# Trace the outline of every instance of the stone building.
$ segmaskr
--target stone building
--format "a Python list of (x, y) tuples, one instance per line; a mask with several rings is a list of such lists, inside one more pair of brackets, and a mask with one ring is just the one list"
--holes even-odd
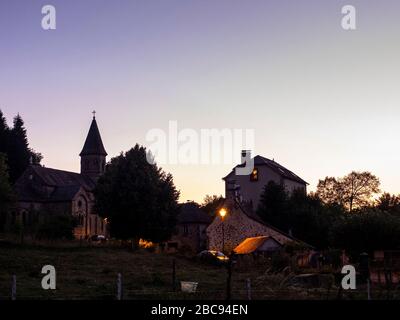
[(289, 242), (300, 241), (293, 237), (266, 223), (249, 207), (246, 207), (236, 199), (230, 196), (223, 205), (227, 213), (223, 219), (218, 214), (206, 230), (208, 241), (208, 249), (220, 251), (228, 254), (234, 250), (238, 245), (248, 238), (264, 236), (273, 238), (282, 245), (283, 245)]
[(93, 118), (87, 137), (80, 155), (81, 161), (81, 172), (77, 173), (44, 167), (39, 165), (33, 165), (29, 166), (15, 184), (15, 188), (17, 196), (17, 208), (11, 214), (6, 224), (10, 228), (18, 222), (23, 225), (25, 231), (32, 229), (40, 223), (49, 215), (59, 215), (64, 214), (72, 216), (76, 222), (76, 226), (74, 230), (74, 234), (76, 238), (86, 238), (93, 235), (107, 235), (107, 221), (93, 212), (94, 201), (93, 190), (99, 177), (104, 173), (107, 154), (104, 147), (95, 117)]

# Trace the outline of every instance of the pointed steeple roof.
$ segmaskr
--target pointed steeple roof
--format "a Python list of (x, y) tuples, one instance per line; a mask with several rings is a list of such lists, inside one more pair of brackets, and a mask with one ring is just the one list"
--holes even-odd
[(105, 150), (97, 124), (95, 117), (94, 115), (93, 118), (87, 137), (82, 150), (80, 154), (80, 156), (89, 155), (100, 155), (107, 156), (107, 152)]

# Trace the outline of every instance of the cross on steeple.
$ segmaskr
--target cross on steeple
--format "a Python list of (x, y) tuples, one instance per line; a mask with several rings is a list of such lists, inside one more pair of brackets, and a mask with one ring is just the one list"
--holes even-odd
[(96, 111), (94, 109), (92, 113), (93, 115), (93, 119), (95, 119)]

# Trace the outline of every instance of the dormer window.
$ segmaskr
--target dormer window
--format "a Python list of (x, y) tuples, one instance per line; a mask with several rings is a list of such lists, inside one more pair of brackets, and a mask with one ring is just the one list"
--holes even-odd
[(254, 181), (252, 182), (258, 181), (258, 168), (254, 168), (251, 174), (250, 175), (250, 181)]

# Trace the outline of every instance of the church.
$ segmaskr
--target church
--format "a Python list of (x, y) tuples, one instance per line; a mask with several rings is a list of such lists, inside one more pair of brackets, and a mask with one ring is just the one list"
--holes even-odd
[(87, 238), (94, 235), (102, 235), (107, 236), (107, 220), (94, 213), (94, 198), (93, 191), (100, 176), (104, 173), (107, 153), (104, 147), (98, 126), (94, 115), (82, 150), (79, 155), (81, 168), (80, 173), (76, 173), (62, 170), (49, 168), (39, 165), (30, 165), (16, 182), (15, 187), (17, 198), (17, 207), (11, 215), (9, 225), (13, 225), (18, 221), (23, 227), (27, 231), (45, 219), (46, 215), (72, 215), (75, 222), (74, 234), (75, 238)]

